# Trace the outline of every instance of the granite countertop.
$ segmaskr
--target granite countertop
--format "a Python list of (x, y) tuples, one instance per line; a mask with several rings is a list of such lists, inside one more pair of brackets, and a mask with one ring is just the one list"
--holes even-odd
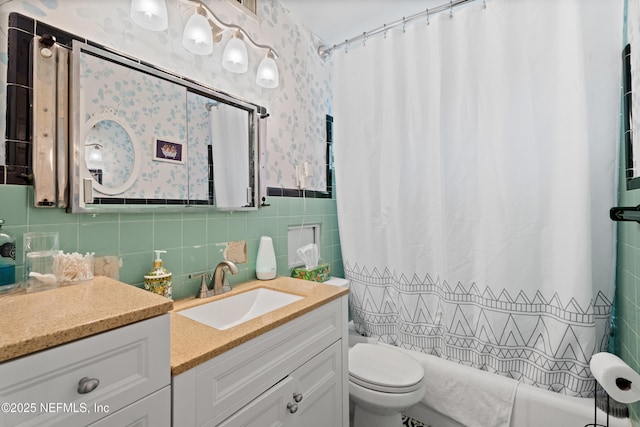
[[(171, 316), (171, 375), (178, 375), (220, 354), (348, 293), (349, 289), (286, 277), (280, 277), (267, 281), (255, 280), (235, 286), (233, 290), (225, 294), (204, 299), (193, 298), (174, 302), (163, 297), (106, 277), (98, 276), (91, 281), (34, 293), (17, 292), (0, 296), (0, 357), (0, 363), (6, 361), (143, 320), (169, 312)], [(177, 314), (181, 310), (207, 303), (260, 287), (291, 293), (304, 297), (295, 302), (226, 330), (219, 330)]]
[(154, 294), (106, 277), (96, 276), (93, 280), (86, 282), (34, 293), (17, 292), (0, 296), (0, 361), (5, 361), (133, 323), (166, 313), (172, 309), (173, 301), (161, 296)]
[[(255, 280), (235, 286), (232, 291), (222, 295), (204, 299), (192, 299), (176, 301), (171, 316), (171, 375), (178, 375), (216, 356), (277, 327), (310, 311), (348, 293), (348, 289), (340, 287), (285, 277), (278, 277), (267, 281)], [(266, 314), (225, 330), (219, 330), (177, 314), (181, 310), (210, 302), (259, 287), (282, 291), (302, 296), (302, 299)]]

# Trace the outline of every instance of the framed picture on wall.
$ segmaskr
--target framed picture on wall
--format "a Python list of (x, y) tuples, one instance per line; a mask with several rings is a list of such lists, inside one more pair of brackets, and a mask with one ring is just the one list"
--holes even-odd
[(153, 160), (180, 164), (184, 164), (186, 156), (186, 147), (182, 143), (169, 141), (165, 139), (155, 138), (154, 145)]

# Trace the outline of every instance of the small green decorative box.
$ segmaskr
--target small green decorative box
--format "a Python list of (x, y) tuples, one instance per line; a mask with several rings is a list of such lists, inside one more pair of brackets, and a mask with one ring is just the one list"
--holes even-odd
[(291, 277), (299, 279), (312, 281), (319, 282), (323, 282), (329, 279), (330, 275), (330, 267), (328, 263), (323, 263), (312, 269), (306, 269), (302, 267), (295, 268), (292, 270)]

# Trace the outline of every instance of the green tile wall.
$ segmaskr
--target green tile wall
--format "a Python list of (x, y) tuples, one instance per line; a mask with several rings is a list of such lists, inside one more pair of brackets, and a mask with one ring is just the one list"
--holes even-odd
[(247, 240), (248, 263), (238, 265), (240, 273), (230, 277), (231, 285), (255, 278), (255, 263), (260, 235), (272, 236), (277, 259), (278, 275), (290, 275), (287, 260), (287, 235), (288, 225), (321, 223), (321, 258), (330, 263), (332, 275), (343, 276), (343, 272), (335, 199), (311, 199), (276, 197), (269, 198), (270, 206), (251, 212), (144, 213), (140, 214), (68, 214), (62, 209), (33, 208), (33, 192), (31, 186), (0, 185), (0, 217), (6, 220), (5, 230), (17, 238), (17, 279), (23, 275), (22, 234), (32, 231), (58, 231), (60, 235), (60, 248), (66, 252), (94, 252), (96, 256), (117, 255), (123, 260), (119, 280), (139, 287), (143, 287), (143, 276), (152, 266), (154, 248), (168, 251), (163, 256), (166, 266), (173, 274), (173, 299), (179, 299), (196, 294), (199, 286), (198, 280), (188, 280), (188, 274), (212, 270), (222, 259), (226, 241)]
[[(640, 371), (640, 224), (635, 222), (617, 222), (617, 257), (616, 280), (616, 322), (615, 341), (616, 353), (628, 364), (639, 373)], [(618, 206), (636, 206), (640, 204), (640, 189), (627, 191), (626, 186), (625, 171), (626, 157), (623, 143), (621, 141), (620, 158)], [(631, 422), (634, 427), (640, 427), (640, 402), (629, 405)]]
[[(640, 224), (633, 222), (618, 222), (617, 267), (616, 290), (616, 304), (617, 314), (616, 331), (617, 353), (623, 360), (638, 372), (640, 372), (640, 358), (639, 354), (640, 348)], [(635, 206), (640, 204), (640, 190), (629, 191), (621, 190), (619, 205), (624, 206)], [(630, 404), (630, 416), (634, 427), (640, 426), (640, 403)], [(623, 179), (620, 186), (626, 185)]]

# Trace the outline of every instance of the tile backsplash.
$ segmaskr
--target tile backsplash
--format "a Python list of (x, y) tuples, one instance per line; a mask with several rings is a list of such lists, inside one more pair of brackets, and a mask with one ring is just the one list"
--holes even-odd
[(68, 214), (62, 209), (39, 209), (33, 207), (33, 190), (31, 186), (15, 185), (0, 185), (0, 218), (6, 219), (4, 229), (17, 239), (16, 279), (23, 277), (22, 234), (33, 231), (58, 231), (60, 238), (60, 249), (66, 252), (94, 252), (96, 256), (118, 256), (122, 261), (119, 280), (143, 288), (143, 277), (153, 265), (153, 249), (167, 250), (163, 257), (165, 267), (173, 273), (173, 298), (179, 299), (195, 295), (199, 286), (198, 279), (189, 279), (188, 274), (206, 271), (211, 272), (223, 258), (228, 242), (247, 241), (247, 263), (239, 264), (240, 273), (229, 277), (232, 284), (255, 279), (255, 265), (260, 235), (272, 236), (276, 254), (278, 275), (289, 275), (287, 241), (288, 226), (314, 223), (321, 224), (320, 255), (324, 262), (330, 263), (331, 275), (343, 276), (343, 271), (335, 199), (288, 197), (272, 197), (268, 199), (270, 206), (249, 212), (150, 213), (130, 214)]

